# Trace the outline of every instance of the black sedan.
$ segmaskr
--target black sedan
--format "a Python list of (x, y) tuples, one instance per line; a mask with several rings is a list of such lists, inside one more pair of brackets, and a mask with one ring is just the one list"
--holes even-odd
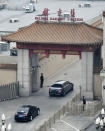
[(73, 91), (73, 85), (74, 87), (73, 83), (71, 83), (68, 81), (61, 80), (56, 82), (52, 85), (51, 86), (49, 89), (49, 96), (65, 96), (68, 92)]
[(36, 106), (28, 105), (24, 105), (20, 107), (19, 107), (14, 117), (15, 121), (33, 121), (31, 120), (40, 114), (40, 108)]

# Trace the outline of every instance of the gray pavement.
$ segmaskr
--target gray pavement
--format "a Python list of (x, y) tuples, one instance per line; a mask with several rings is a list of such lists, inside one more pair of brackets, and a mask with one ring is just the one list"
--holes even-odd
[[(65, 105), (67, 101), (70, 101), (75, 94), (75, 91), (71, 93), (70, 92), (67, 96), (63, 97), (52, 97), (50, 98), (48, 94), (48, 89), (49, 88), (45, 87), (39, 91), (38, 92), (33, 94), (33, 96), (25, 98), (19, 98), (15, 100), (6, 101), (4, 102), (0, 102), (0, 115), (1, 117), (2, 113), (4, 113), (6, 117), (6, 121), (7, 123), (11, 122), (12, 123), (12, 127), (13, 131), (20, 131), (18, 130), (26, 131), (30, 131), (30, 129), (34, 128), (32, 127), (37, 127), (50, 117), (58, 110), (64, 105)], [(18, 123), (14, 121), (14, 115), (16, 111), (19, 106), (24, 105), (24, 104), (28, 104), (35, 105), (39, 106), (41, 111), (40, 115), (31, 122), (25, 123)]]
[(80, 115), (72, 116), (71, 116), (67, 114), (62, 118), (62, 119), (57, 121), (53, 126), (50, 130), (49, 128), (49, 131), (78, 131), (82, 130), (80, 131), (87, 130), (89, 127), (90, 129), (90, 131), (92, 131), (90, 126), (92, 125), (94, 121), (94, 117), (88, 117)]
[[(13, 131), (20, 131), (18, 130), (26, 131), (30, 131), (33, 127), (37, 127), (41, 124), (51, 116), (64, 105), (68, 102), (66, 101), (70, 101), (75, 94), (77, 94), (78, 90), (78, 88), (77, 88), (80, 83), (80, 81), (76, 79), (74, 79), (78, 76), (80, 79), (80, 69), (81, 71), (80, 65), (80, 61), (76, 61), (78, 62), (74, 64), (74, 67), (72, 64), (71, 69), (66, 67), (63, 70), (62, 68), (62, 72), (57, 73), (54, 77), (55, 78), (50, 79), (49, 83), (47, 83), (45, 82), (44, 88), (41, 89), (37, 92), (32, 95), (32, 96), (24, 98), (21, 97), (17, 99), (3, 102), (0, 102), (0, 116), (4, 113), (6, 117), (6, 119), (7, 125), (10, 121), (12, 124)], [(23, 105), (26, 104), (30, 104), (39, 106), (41, 110), (40, 116), (39, 116), (32, 121), (33, 122), (23, 123), (16, 123), (14, 120), (14, 115), (16, 111), (19, 106)], [(45, 86), (51, 83), (56, 81), (54, 80), (63, 79), (67, 79), (68, 76), (70, 81), (70, 78), (74, 83), (74, 90), (75, 91), (71, 92), (64, 97), (49, 97), (48, 92), (48, 88), (49, 87)], [(68, 75), (66, 75), (66, 78), (64, 73), (65, 73), (68, 72)], [(72, 73), (69, 73), (70, 72)]]
[[(45, 81), (44, 88), (41, 89), (37, 92), (32, 94), (32, 96), (24, 98), (21, 97), (17, 99), (3, 102), (0, 102), (0, 116), (1, 116), (3, 112), (6, 116), (6, 121), (7, 125), (10, 121), (12, 123), (12, 127), (13, 131), (20, 131), (18, 130), (25, 131), (31, 131), (32, 127), (36, 128), (40, 125), (51, 116), (64, 105), (69, 101), (71, 100), (73, 96), (79, 92), (79, 86), (81, 82), (81, 63), (82, 62), (78, 61), (76, 63), (70, 66), (68, 65), (63, 68), (62, 71), (60, 71), (51, 79)], [(72, 131), (85, 128), (92, 123), (93, 119), (90, 115), (90, 117), (79, 116), (71, 116), (67, 114), (58, 121), (49, 131)], [(29, 104), (36, 105), (40, 107), (41, 111), (40, 115), (31, 122), (25, 123), (18, 123), (14, 121), (14, 115), (18, 107), (25, 104)], [(71, 92), (64, 97), (49, 97), (48, 93), (48, 89), (47, 85), (49, 85), (56, 81), (57, 80), (69, 80), (73, 82), (74, 84), (74, 90), (75, 91)]]
[(50, 77), (46, 80), (45, 85), (48, 86), (52, 84), (54, 82), (58, 80), (67, 80), (71, 82), (75, 85), (75, 89), (78, 90), (79, 90), (79, 86), (81, 85), (81, 74), (82, 76), (81, 71), (81, 61), (79, 60), (78, 59), (75, 63), (71, 64), (71, 63), (64, 66), (63, 68), (58, 70), (58, 72), (55, 72), (57, 73), (53, 75), (55, 76)]
[[(72, 115), (67, 114), (66, 115), (56, 122), (51, 129), (47, 130), (50, 131), (74, 131), (78, 130), (76, 131), (82, 130), (91, 131), (95, 131), (96, 129), (95, 130), (94, 120), (94, 116), (85, 116), (84, 114), (71, 116)], [(70, 64), (64, 66), (63, 69), (59, 70), (60, 71), (56, 73), (56, 77), (52, 77), (52, 79), (48, 79), (46, 83), (49, 85), (51, 85), (53, 81), (59, 80), (60, 78), (60, 81), (63, 77), (63, 80), (68, 80), (74, 83), (75, 87), (75, 89), (79, 91), (79, 85), (81, 85), (81, 61), (78, 60), (78, 61), (71, 65), (68, 65)]]

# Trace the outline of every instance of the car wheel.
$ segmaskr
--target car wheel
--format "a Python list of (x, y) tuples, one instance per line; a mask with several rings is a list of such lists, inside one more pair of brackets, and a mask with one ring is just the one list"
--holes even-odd
[(64, 91), (62, 96), (64, 97), (66, 93)]
[(33, 117), (31, 115), (30, 117), (30, 121), (32, 121)]
[(49, 94), (49, 98), (50, 97), (53, 95)]

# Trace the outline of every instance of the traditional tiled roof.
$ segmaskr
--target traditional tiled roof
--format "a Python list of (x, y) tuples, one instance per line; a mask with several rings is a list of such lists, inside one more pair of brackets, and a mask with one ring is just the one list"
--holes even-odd
[(37, 43), (46, 44), (67, 44), (78, 45), (89, 44), (87, 45), (96, 44), (102, 44), (103, 38), (103, 33), (102, 29), (99, 29), (86, 24), (87, 23), (48, 23), (40, 22), (36, 22), (32, 24), (31, 25), (20, 29), (16, 32), (12, 34), (8, 35), (2, 37), (2, 39), (10, 42), (15, 42), (29, 44), (39, 44)]
[(100, 19), (91, 24), (92, 26), (97, 27), (102, 24), (102, 19)]

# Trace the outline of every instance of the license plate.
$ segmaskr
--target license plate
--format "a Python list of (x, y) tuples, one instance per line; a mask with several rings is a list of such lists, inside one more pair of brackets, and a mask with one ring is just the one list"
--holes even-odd
[(20, 118), (24, 116), (20, 115), (18, 117)]

